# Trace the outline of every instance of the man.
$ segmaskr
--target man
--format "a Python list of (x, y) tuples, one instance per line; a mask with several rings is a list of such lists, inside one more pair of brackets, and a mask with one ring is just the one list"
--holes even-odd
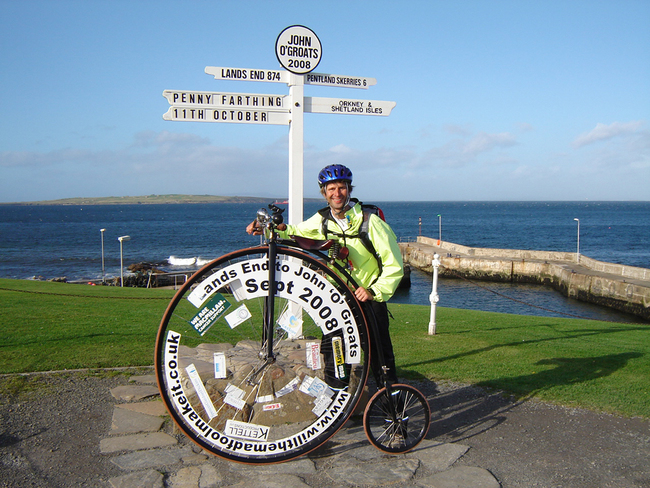
[[(403, 260), (395, 235), (389, 225), (375, 214), (366, 214), (367, 224), (367, 236), (372, 245), (365, 243), (360, 233), (364, 219), (364, 212), (360, 203), (350, 197), (352, 190), (352, 172), (344, 165), (330, 165), (322, 169), (318, 176), (320, 190), (328, 205), (309, 219), (296, 225), (288, 225), (286, 230), (279, 232), (281, 237), (297, 235), (314, 239), (335, 239), (349, 250), (349, 255), (345, 264), (353, 278), (360, 285), (355, 291), (356, 298), (366, 307), (371, 308), (376, 318), (385, 361), (388, 367), (387, 376), (393, 383), (397, 381), (394, 354), (389, 332), (389, 317), (386, 302), (392, 297), (403, 276)], [(259, 235), (262, 231), (254, 220), (246, 229), (249, 234)], [(372, 366), (375, 376), (378, 372), (375, 354)]]

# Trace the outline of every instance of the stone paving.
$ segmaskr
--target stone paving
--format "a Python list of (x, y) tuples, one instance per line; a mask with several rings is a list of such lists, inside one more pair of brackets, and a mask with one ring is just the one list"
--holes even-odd
[(363, 487), (390, 486), (432, 488), (500, 488), (500, 482), (486, 469), (468, 466), (454, 466), (470, 447), (455, 443), (442, 443), (426, 439), (412, 452), (395, 456), (386, 454), (376, 449), (367, 441), (361, 422), (353, 418), (324, 446), (306, 456), (290, 462), (271, 465), (246, 465), (226, 461), (205, 452), (181, 435), (175, 434), (158, 393), (153, 374), (131, 378), (132, 384), (111, 389), (111, 393), (117, 402), (114, 409), (111, 429), (100, 442), (100, 451), (125, 473), (109, 480), (111, 488), (208, 488), (225, 487), (312, 488), (365, 486)]

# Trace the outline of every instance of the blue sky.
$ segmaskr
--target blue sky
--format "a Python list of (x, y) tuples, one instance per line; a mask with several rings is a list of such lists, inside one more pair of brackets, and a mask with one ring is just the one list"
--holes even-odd
[(0, 102), (0, 202), (15, 202), (65, 198), (179, 193), (276, 197), (288, 194), (288, 127), (165, 121), (162, 116), (170, 106), (161, 93), (166, 89), (225, 92), (289, 94), (285, 84), (217, 80), (203, 72), (206, 66), (278, 69), (274, 41), (285, 27), (299, 23), (313, 29), (322, 43), (322, 58), (316, 72), (376, 78), (377, 84), (367, 90), (305, 86), (305, 96), (396, 101), (390, 117), (304, 114), (305, 197), (317, 196), (316, 174), (321, 167), (334, 162), (348, 165), (354, 171), (357, 196), (366, 201), (413, 200), (650, 200), (650, 4), (647, 0), (577, 1), (311, 1), (66, 1), (0, 0)]

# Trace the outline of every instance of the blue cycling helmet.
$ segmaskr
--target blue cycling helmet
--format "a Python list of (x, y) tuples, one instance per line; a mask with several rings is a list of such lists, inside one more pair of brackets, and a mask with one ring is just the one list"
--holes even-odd
[(337, 164), (327, 166), (321, 170), (318, 176), (319, 185), (321, 188), (328, 183), (341, 180), (346, 181), (350, 184), (352, 183), (352, 173), (350, 169), (343, 165)]

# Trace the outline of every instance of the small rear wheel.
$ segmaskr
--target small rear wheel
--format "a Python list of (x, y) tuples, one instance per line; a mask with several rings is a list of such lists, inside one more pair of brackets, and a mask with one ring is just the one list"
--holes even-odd
[(426, 399), (420, 391), (408, 385), (402, 384), (391, 385), (390, 391), (386, 388), (380, 389), (370, 400), (365, 411), (363, 421), (365, 432), (370, 442), (380, 450), (390, 453), (404, 453), (416, 447), (427, 434), (430, 421), (430, 410)]

